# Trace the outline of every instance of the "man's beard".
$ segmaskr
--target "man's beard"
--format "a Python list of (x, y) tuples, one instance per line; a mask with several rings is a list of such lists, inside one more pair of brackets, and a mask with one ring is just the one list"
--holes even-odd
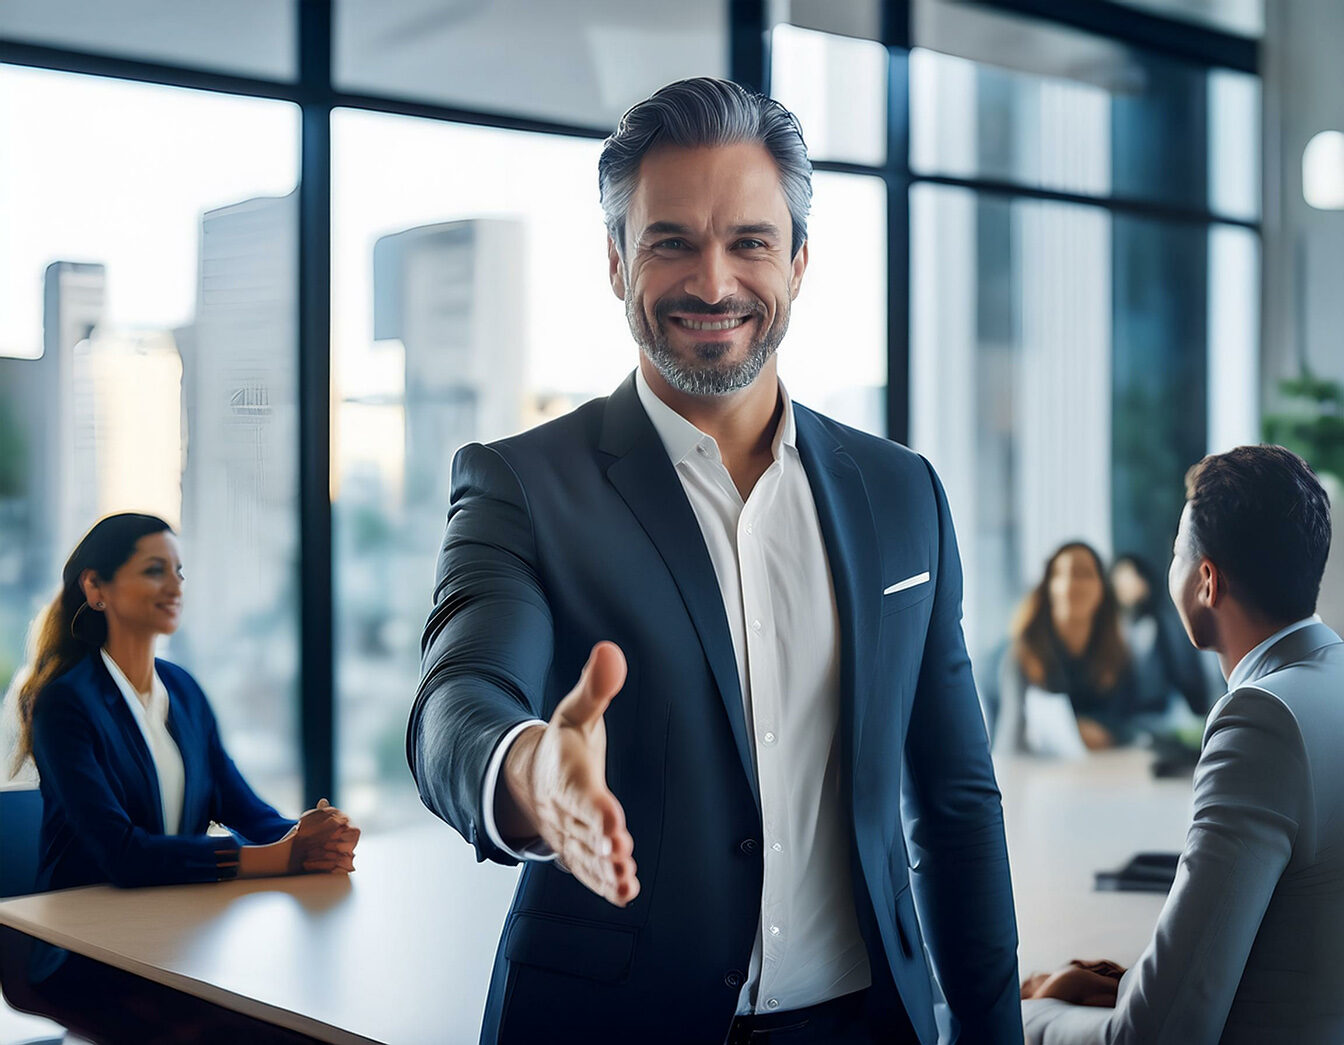
[[(671, 387), (683, 393), (698, 396), (725, 396), (750, 386), (775, 351), (787, 331), (789, 316), (787, 302), (773, 324), (751, 342), (746, 357), (735, 363), (724, 358), (732, 345), (711, 341), (694, 344), (692, 359), (684, 358), (673, 349), (667, 334), (671, 313), (680, 312), (706, 316), (750, 316), (747, 322), (763, 320), (767, 312), (759, 301), (749, 298), (729, 298), (711, 305), (693, 297), (664, 298), (654, 305), (652, 327), (643, 309), (639, 308), (632, 290), (627, 290), (625, 302), (627, 317), (632, 334), (644, 353)], [(692, 338), (695, 332), (686, 330)]]

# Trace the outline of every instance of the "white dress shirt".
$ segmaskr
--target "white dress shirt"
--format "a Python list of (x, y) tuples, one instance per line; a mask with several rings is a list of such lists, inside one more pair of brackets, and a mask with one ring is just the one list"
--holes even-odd
[[(763, 819), (764, 876), (758, 934), (738, 1006), (738, 1013), (784, 1011), (816, 1004), (870, 986), (871, 974), (855, 911), (850, 872), (848, 819), (842, 806), (839, 722), (839, 622), (824, 543), (811, 489), (796, 446), (793, 406), (781, 384), (783, 412), (772, 446), (773, 460), (744, 502), (721, 458), (717, 442), (662, 402), (637, 370), (636, 391), (677, 472), (700, 527), (719, 584), (734, 648), (748, 732), (753, 742)], [(501, 737), (487, 772), (484, 794), (493, 796), (505, 751), (528, 721)], [(492, 801), (484, 809), (488, 837), (518, 858), (546, 858), (536, 849), (519, 852), (504, 846), (493, 821)]]
[(179, 834), (184, 797), (185, 773), (180, 750), (167, 728), (169, 695), (157, 672), (153, 672), (150, 692), (141, 695), (104, 648), (100, 653), (108, 670), (121, 692), (143, 735), (156, 771), (161, 799), (165, 835)]

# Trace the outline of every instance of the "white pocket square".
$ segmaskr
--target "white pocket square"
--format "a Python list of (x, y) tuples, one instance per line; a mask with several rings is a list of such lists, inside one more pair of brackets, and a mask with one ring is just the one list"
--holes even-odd
[(930, 581), (930, 573), (925, 571), (894, 584), (884, 589), (883, 594), (888, 595), (896, 593)]

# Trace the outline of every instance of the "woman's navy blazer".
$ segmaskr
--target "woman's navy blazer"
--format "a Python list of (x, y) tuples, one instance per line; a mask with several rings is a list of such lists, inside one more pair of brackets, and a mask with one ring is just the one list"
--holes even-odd
[[(222, 745), (214, 715), (199, 685), (183, 668), (159, 659), (154, 665), (169, 695), (168, 729), (181, 751), (185, 778), (180, 835), (165, 836), (157, 772), (139, 726), (97, 650), (44, 688), (35, 702), (33, 721), (33, 755), (39, 774), (44, 807), (37, 883), (42, 891), (105, 882), (126, 886), (212, 881), (236, 876), (239, 844), (265, 844), (278, 840), (295, 825), (253, 793)], [(206, 836), (211, 821), (230, 827), (236, 838)]]

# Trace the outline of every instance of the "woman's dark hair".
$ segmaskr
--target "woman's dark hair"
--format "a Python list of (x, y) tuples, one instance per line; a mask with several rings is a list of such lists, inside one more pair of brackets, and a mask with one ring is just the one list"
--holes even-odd
[(1147, 593), (1133, 609), (1136, 616), (1144, 616), (1155, 612), (1158, 605), (1158, 593), (1164, 590), (1159, 584), (1158, 576), (1149, 561), (1136, 553), (1127, 552), (1116, 556), (1110, 567), (1109, 576), (1113, 577), (1116, 571), (1121, 565), (1128, 564), (1143, 582), (1147, 588)]
[(106, 616), (86, 603), (81, 577), (90, 569), (99, 580), (109, 581), (121, 566), (131, 558), (141, 537), (173, 530), (165, 521), (155, 516), (136, 513), (120, 513), (105, 517), (92, 527), (69, 556), (62, 573), (62, 589), (34, 622), (26, 676), (18, 690), (19, 743), (10, 773), (16, 773), (31, 754), (33, 712), (38, 695), (53, 680), (70, 669), (78, 661), (103, 645), (107, 638)]
[(1288, 623), (1313, 614), (1331, 542), (1330, 501), (1312, 470), (1301, 457), (1279, 445), (1241, 446), (1225, 453), (1207, 456), (1187, 471), (1188, 532), (1194, 558), (1209, 558), (1228, 578), (1230, 591), (1250, 609), (1272, 622)]
[(1048, 559), (1041, 579), (1023, 601), (1015, 615), (1011, 631), (1015, 656), (1027, 680), (1034, 685), (1045, 686), (1062, 675), (1059, 653), (1061, 643), (1053, 624), (1048, 588), (1057, 560), (1068, 551), (1082, 551), (1093, 560), (1102, 588), (1102, 599), (1093, 617), (1088, 642), (1083, 655), (1089, 682), (1098, 691), (1110, 690), (1118, 683), (1129, 662), (1129, 654), (1120, 630), (1118, 604), (1100, 556), (1091, 545), (1080, 540), (1061, 545)]

